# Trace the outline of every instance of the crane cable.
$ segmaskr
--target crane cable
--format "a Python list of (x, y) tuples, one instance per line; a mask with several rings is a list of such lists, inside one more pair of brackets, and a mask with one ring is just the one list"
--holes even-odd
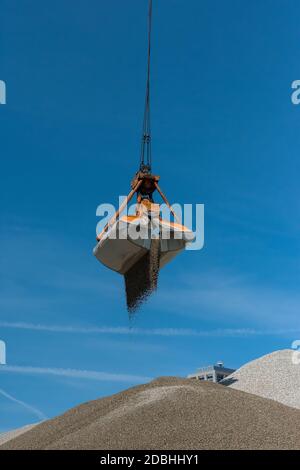
[(140, 161), (140, 171), (147, 173), (151, 172), (152, 159), (151, 148), (151, 132), (150, 109), (150, 70), (151, 48), (151, 41), (152, 19), (152, 0), (149, 0), (148, 21), (148, 53), (147, 74), (146, 93), (144, 115), (143, 124), (142, 139)]

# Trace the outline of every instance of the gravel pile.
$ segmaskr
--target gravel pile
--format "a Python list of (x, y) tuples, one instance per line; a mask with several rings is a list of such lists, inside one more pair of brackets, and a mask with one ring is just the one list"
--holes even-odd
[(300, 364), (293, 364), (293, 356), (296, 351), (287, 349), (288, 350), (279, 350), (248, 363), (222, 381), (222, 385), (227, 385), (232, 388), (240, 390), (263, 397), (275, 400), (288, 406), (300, 409)]
[(0, 445), (1, 445), (22, 434), (33, 428), (33, 427), (37, 425), (37, 423), (32, 424), (28, 425), (15, 429), (7, 432), (1, 433), (0, 434)]
[(300, 411), (273, 401), (216, 384), (189, 379), (168, 377), (155, 380), (145, 385), (137, 386), (115, 395), (86, 403), (70, 410), (60, 416), (42, 423), (18, 437), (0, 446), (1, 450), (10, 449), (158, 449), (300, 449)]
[(157, 287), (160, 259), (160, 239), (151, 239), (151, 248), (124, 276), (125, 280), (126, 298), (128, 311), (130, 315), (135, 313), (143, 302), (146, 300)]

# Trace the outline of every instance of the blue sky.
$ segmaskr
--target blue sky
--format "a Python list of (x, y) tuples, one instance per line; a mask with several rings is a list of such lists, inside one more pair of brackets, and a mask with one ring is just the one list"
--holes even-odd
[(0, 79), (7, 83), (7, 104), (0, 107), (1, 197), (0, 338), (6, 342), (8, 369), (0, 368), (0, 431), (56, 415), (75, 404), (109, 394), (160, 375), (186, 375), (199, 366), (221, 360), (233, 368), (272, 350), (289, 347), (300, 335), (299, 250), (299, 180), (300, 108), (291, 104), (291, 82), (300, 78), (299, 53), (299, 2), (292, 0), (227, 0), (154, 1), (153, 19), (152, 105), (153, 171), (161, 175), (161, 185), (172, 202), (205, 203), (205, 245), (202, 251), (187, 251), (161, 271), (159, 291), (140, 311), (130, 333), (122, 277), (101, 266), (92, 255), (95, 237), (96, 207), (103, 202), (117, 204), (119, 194), (125, 194), (138, 164), (146, 69), (146, 0), (72, 1), (2, 0), (0, 24)]

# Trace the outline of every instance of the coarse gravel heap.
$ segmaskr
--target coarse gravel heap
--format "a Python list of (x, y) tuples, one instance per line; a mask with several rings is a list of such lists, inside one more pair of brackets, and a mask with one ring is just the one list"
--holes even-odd
[(300, 411), (270, 400), (217, 384), (190, 379), (183, 379), (172, 377), (158, 378), (147, 384), (134, 387), (117, 394), (80, 405), (55, 418), (42, 423), (18, 437), (0, 446), (0, 450), (9, 449), (140, 449), (175, 449), (300, 449)]
[(39, 423), (33, 423), (35, 424), (26, 425), (22, 427), (5, 432), (0, 433), (0, 445), (1, 445), (7, 442), (24, 433), (31, 429)]

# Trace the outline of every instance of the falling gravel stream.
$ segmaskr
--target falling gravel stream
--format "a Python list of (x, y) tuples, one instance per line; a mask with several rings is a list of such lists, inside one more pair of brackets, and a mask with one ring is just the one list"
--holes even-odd
[(151, 239), (151, 248), (135, 265), (130, 268), (124, 276), (125, 280), (126, 297), (127, 303), (127, 308), (130, 316), (134, 314), (145, 300), (156, 290), (158, 281), (160, 258), (160, 239)]

